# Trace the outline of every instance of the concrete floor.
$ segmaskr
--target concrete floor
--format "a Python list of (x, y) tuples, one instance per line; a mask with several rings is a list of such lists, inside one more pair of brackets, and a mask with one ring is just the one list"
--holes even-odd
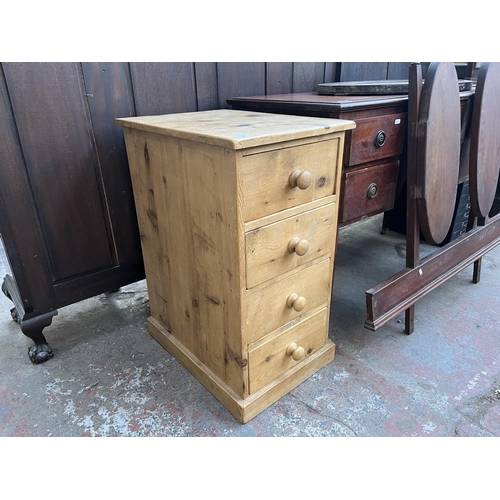
[[(11, 319), (9, 300), (0, 293), (0, 436), (332, 436), (462, 436), (491, 437), (500, 435), (500, 246), (484, 256), (481, 283), (471, 284), (472, 268), (468, 268), (422, 300), (416, 305), (416, 330), (410, 337), (404, 334), (403, 317), (394, 320), (375, 333), (362, 327), (366, 317), (364, 291), (404, 268), (404, 237), (394, 233), (380, 234), (381, 218), (375, 217), (340, 230), (330, 324), (330, 337), (337, 347), (335, 360), (245, 425), (241, 424), (172, 357), (147, 332), (148, 298), (145, 281), (63, 308), (44, 332), (55, 356), (41, 365), (32, 365), (26, 353), (31, 342)], [(0, 276), (9, 271), (3, 248), (0, 252)]]

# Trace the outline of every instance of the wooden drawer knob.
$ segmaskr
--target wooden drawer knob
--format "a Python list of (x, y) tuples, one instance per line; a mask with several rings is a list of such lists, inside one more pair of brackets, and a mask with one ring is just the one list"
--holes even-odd
[(306, 304), (306, 299), (303, 297), (295, 293), (294, 293), (290, 295), (289, 295), (286, 302), (287, 306), (287, 307), (292, 308), (292, 306), (295, 311), (299, 312), (303, 310)]
[(287, 348), (286, 353), (287, 355), (292, 357), (295, 361), (298, 361), (304, 357), (305, 351), (303, 347), (299, 346), (298, 347), (296, 343), (293, 343)]
[(288, 246), (288, 250), (292, 253), (296, 252), (295, 253), (300, 256), (302, 256), (306, 254), (309, 248), (309, 244), (307, 240), (303, 239), (301, 239), (298, 237), (294, 237), (289, 241)]
[(311, 174), (307, 171), (294, 170), (290, 175), (288, 180), (292, 188), (298, 187), (300, 189), (305, 190), (310, 186), (312, 178)]

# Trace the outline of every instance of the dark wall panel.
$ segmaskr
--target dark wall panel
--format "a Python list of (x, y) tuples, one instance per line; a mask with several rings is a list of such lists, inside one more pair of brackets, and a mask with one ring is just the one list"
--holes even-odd
[(217, 109), (218, 105), (217, 78), (217, 66), (215, 62), (202, 62), (200, 63), (195, 63), (196, 90), (197, 96), (197, 109), (200, 111)]
[(337, 74), (337, 70), (340, 70), (340, 63), (330, 62), (325, 62), (325, 72), (324, 83), (328, 83), (335, 82), (336, 80)]
[(261, 95), (265, 94), (265, 78), (266, 64), (263, 62), (221, 62), (217, 64), (218, 90), (218, 108), (230, 108), (225, 99), (231, 97), (248, 96)]
[(408, 79), (409, 75), (409, 67), (411, 63), (407, 62), (390, 62), (388, 66), (388, 70), (387, 79), (391, 80), (394, 79)]
[(140, 243), (137, 239), (132, 239), (129, 235), (138, 233), (138, 227), (122, 127), (116, 125), (115, 118), (135, 116), (135, 110), (130, 78), (129, 67), (127, 63), (82, 63), (88, 104), (90, 110), (98, 156), (105, 188), (107, 207), (110, 216), (112, 233), (117, 250), (117, 259), (119, 264), (135, 263), (141, 254)]
[(3, 67), (15, 117), (17, 127), (36, 206), (44, 232), (55, 280), (61, 280), (93, 269), (113, 266), (113, 258), (108, 237), (105, 214), (98, 182), (98, 165), (85, 98), (80, 63), (5, 63)]
[(325, 71), (325, 63), (311, 62), (293, 62), (293, 92), (307, 92), (316, 91), (318, 83), (324, 83)]
[(281, 94), (293, 92), (293, 62), (270, 62), (266, 64), (266, 94), (270, 95), (275, 94)]
[(197, 96), (196, 96), (194, 63), (188, 62), (157, 62), (151, 63), (145, 62), (135, 63), (130, 63), (133, 90), (137, 115), (143, 116), (197, 111)]
[(350, 81), (386, 80), (388, 72), (388, 62), (341, 62), (340, 80), (341, 82)]

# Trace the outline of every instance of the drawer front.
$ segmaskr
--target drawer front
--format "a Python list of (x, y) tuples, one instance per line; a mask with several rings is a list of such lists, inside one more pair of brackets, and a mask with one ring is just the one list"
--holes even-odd
[(406, 113), (395, 114), (356, 120), (356, 128), (352, 130), (350, 145), (348, 154), (346, 154), (344, 162), (346, 166), (351, 166), (399, 155), (403, 153), (405, 137), (407, 132), (406, 117)]
[(327, 343), (328, 333), (328, 309), (326, 308), (297, 324), (261, 345), (249, 351), (249, 361), (250, 393), (256, 392), (277, 377), (283, 374), (323, 347)]
[(246, 273), (247, 289), (255, 286), (322, 256), (326, 256), (331, 253), (336, 236), (337, 220), (337, 203), (332, 203), (323, 207), (300, 214), (246, 233)]
[(336, 185), (340, 139), (338, 138), (293, 147), (259, 153), (243, 157), (241, 176), (243, 199), (242, 207), (244, 220), (246, 222), (336, 193)]
[(373, 215), (393, 208), (396, 192), (399, 169), (399, 163), (396, 161), (362, 169), (346, 172), (343, 177), (343, 183), (342, 192), (343, 200), (340, 217), (340, 222), (345, 222), (363, 216)]
[(277, 282), (273, 283), (265, 288), (247, 292), (246, 323), (248, 344), (252, 343), (299, 316), (328, 303), (331, 292), (331, 271), (330, 266), (331, 260), (328, 258), (318, 263)]

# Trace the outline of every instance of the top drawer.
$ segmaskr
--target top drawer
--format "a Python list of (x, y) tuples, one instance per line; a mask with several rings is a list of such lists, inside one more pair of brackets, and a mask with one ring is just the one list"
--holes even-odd
[(356, 120), (356, 128), (352, 130), (350, 143), (347, 148), (346, 154), (344, 158), (344, 166), (350, 166), (357, 165), (399, 155), (403, 153), (405, 139), (407, 128), (406, 122), (407, 118), (406, 113), (388, 115)]
[(241, 190), (243, 198), (242, 209), (245, 222), (253, 220), (302, 204), (337, 193), (337, 171), (339, 167), (340, 136), (332, 139), (280, 149), (243, 156), (241, 176), (242, 182)]

